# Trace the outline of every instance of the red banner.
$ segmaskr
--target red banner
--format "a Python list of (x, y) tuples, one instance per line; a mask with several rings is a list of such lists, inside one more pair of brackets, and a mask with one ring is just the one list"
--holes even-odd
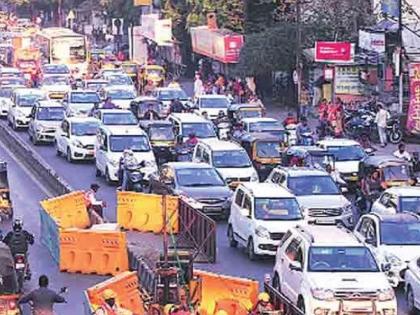
[(316, 42), (315, 47), (315, 62), (346, 62), (351, 61), (351, 51), (352, 47), (350, 42)]
[(408, 133), (415, 134), (420, 134), (420, 62), (415, 64), (410, 64), (409, 72), (410, 74), (410, 101), (407, 116), (407, 120), (406, 129)]

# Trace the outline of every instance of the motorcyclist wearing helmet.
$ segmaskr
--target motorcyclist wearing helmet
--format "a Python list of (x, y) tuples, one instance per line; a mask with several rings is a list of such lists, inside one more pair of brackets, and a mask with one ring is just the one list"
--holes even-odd
[(29, 245), (34, 245), (34, 238), (33, 234), (32, 234), (27, 231), (23, 229), (23, 221), (20, 219), (15, 219), (13, 223), (13, 230), (11, 231), (4, 237), (3, 242), (8, 245), (10, 249), (13, 256), (17, 254), (22, 254), (27, 255)]
[(258, 300), (256, 304), (253, 308), (250, 314), (253, 315), (259, 315), (264, 314), (264, 312), (270, 311), (274, 311), (274, 307), (271, 303), (269, 294), (265, 292), (261, 292), (258, 296)]
[(135, 156), (134, 157), (134, 152), (130, 149), (128, 149), (124, 151), (123, 158), (120, 164), (120, 167), (122, 167), (122, 182), (121, 189), (124, 191), (128, 190), (129, 178), (129, 174), (127, 173), (131, 170), (136, 169), (143, 167), (144, 167), (144, 162), (139, 162)]
[(117, 303), (117, 295), (114, 291), (110, 289), (107, 289), (103, 291), (102, 297), (104, 302), (102, 304), (95, 312), (94, 315), (132, 315), (132, 312), (119, 306)]

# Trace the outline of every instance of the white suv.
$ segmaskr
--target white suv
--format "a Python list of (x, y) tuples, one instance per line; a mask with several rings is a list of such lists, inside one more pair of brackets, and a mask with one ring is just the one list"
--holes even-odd
[(406, 282), (405, 287), (406, 293), (407, 303), (409, 314), (418, 314), (420, 311), (420, 256), (418, 256), (409, 263), (408, 268), (405, 274), (405, 278)]
[(355, 235), (371, 249), (380, 263), (387, 266), (385, 271), (392, 286), (397, 286), (404, 281), (405, 272), (410, 261), (418, 256), (420, 252), (420, 216), (407, 212), (388, 215), (373, 213), (367, 214), (361, 217), (354, 231)]
[(370, 249), (357, 240), (351, 232), (343, 227), (309, 225), (304, 227), (300, 226), (290, 229), (282, 239), (276, 255), (276, 261), (274, 269), (273, 286), (286, 296), (306, 314), (318, 314), (322, 315), (339, 314), (376, 314), (397, 315), (397, 305), (394, 292), (387, 280)]
[(250, 260), (256, 259), (258, 255), (275, 255), (279, 243), (285, 233), (292, 227), (302, 221), (303, 217), (295, 196), (285, 189), (274, 184), (262, 183), (242, 183), (236, 190), (231, 207), (227, 233), (229, 241), (230, 247), (236, 247), (238, 243), (246, 247), (248, 256)]
[(305, 219), (311, 222), (322, 224), (335, 224), (339, 223), (349, 227), (353, 225), (353, 207), (348, 199), (344, 197), (332, 178), (326, 171), (319, 169), (304, 167), (276, 167), (270, 174), (266, 181), (280, 185), (290, 190), (296, 197), (304, 212)]

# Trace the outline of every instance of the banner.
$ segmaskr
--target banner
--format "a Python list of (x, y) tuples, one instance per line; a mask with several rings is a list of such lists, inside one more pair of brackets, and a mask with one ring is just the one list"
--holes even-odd
[(360, 81), (359, 76), (359, 67), (355, 66), (336, 66), (335, 69), (335, 81), (334, 79), (335, 87), (335, 95), (363, 95), (364, 90), (363, 85)]
[(152, 5), (152, 0), (134, 0), (133, 3), (134, 6), (148, 6)]
[(140, 34), (144, 37), (156, 42), (158, 46), (173, 46), (172, 37), (172, 21), (169, 19), (159, 19), (159, 14), (146, 14), (141, 16), (141, 21)]
[(399, 6), (399, 0), (381, 0), (381, 13), (384, 14), (389, 15), (387, 16), (398, 18), (400, 13)]
[(347, 62), (351, 60), (351, 55), (352, 46), (350, 42), (316, 42), (315, 47), (315, 62)]
[(371, 51), (373, 51), (379, 53), (384, 53), (385, 51), (385, 34), (383, 33), (373, 33), (361, 30), (359, 30), (359, 47), (366, 50)]
[(407, 123), (406, 128), (408, 133), (415, 134), (420, 134), (420, 63), (416, 63), (414, 64), (410, 64), (409, 68), (410, 82), (410, 99), (408, 111), (407, 116)]

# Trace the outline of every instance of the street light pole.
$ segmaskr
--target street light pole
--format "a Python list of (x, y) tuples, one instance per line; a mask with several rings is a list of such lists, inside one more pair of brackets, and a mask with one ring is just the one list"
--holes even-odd
[(301, 94), (301, 86), (302, 84), (301, 79), (302, 75), (301, 62), (301, 52), (302, 48), (301, 37), (301, 5), (300, 0), (296, 0), (296, 23), (297, 28), (296, 33), (297, 31), (296, 56), (296, 64), (297, 84), (296, 82), (297, 88), (297, 116), (299, 119), (301, 112), (300, 104)]

